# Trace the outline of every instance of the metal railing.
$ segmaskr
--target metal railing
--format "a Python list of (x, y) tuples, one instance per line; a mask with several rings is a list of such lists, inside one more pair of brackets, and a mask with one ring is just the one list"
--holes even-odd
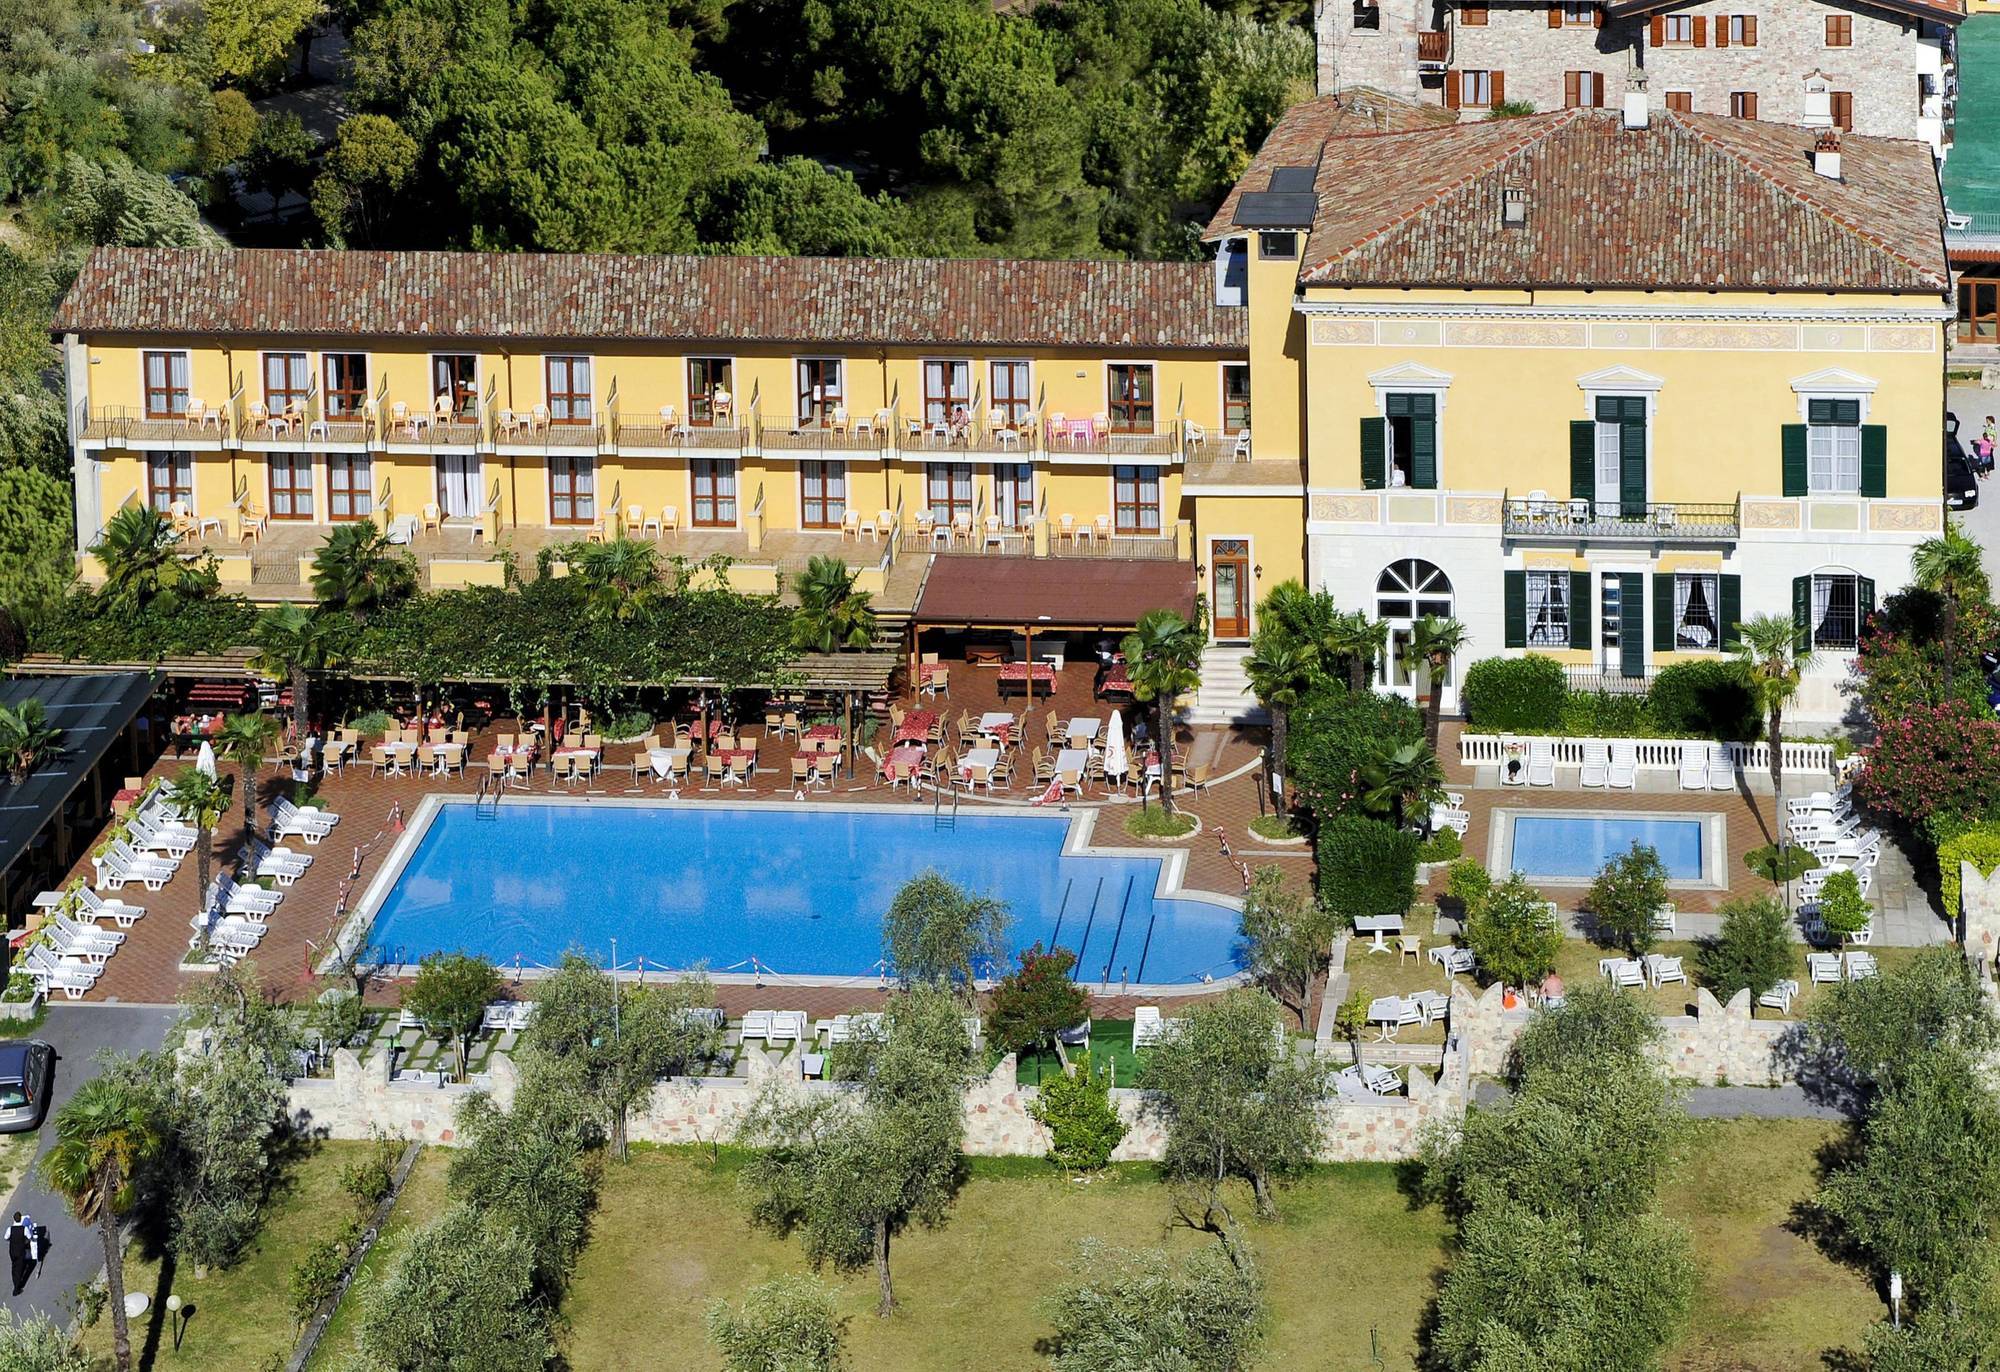
[(857, 423), (846, 420), (836, 422), (823, 417), (782, 417), (762, 420), (758, 435), (758, 446), (763, 451), (824, 451), (879, 452), (887, 446), (887, 436), (871, 419)]
[(1509, 537), (1543, 537), (1568, 540), (1700, 541), (1735, 540), (1741, 533), (1741, 502), (1715, 504), (1680, 502), (1649, 502), (1637, 506), (1586, 499), (1524, 498), (1503, 495), (1503, 535)]

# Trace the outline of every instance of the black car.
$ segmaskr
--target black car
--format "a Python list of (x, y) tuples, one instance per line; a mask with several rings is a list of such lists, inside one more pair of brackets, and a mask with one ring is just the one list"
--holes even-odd
[(1970, 461), (1957, 435), (1958, 423), (1956, 416), (1948, 416), (1946, 422), (1944, 462), (1944, 488), (1947, 506), (1952, 509), (1968, 509), (1977, 506), (1979, 497), (1977, 483)]
[(48, 1111), (56, 1053), (50, 1044), (37, 1040), (0, 1041), (0, 1134), (38, 1130)]

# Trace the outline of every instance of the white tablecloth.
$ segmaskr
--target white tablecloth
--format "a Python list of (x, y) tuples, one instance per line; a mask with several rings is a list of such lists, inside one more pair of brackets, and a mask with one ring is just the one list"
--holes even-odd
[(664, 778), (675, 768), (685, 770), (691, 754), (691, 749), (684, 747), (676, 748), (652, 748), (647, 751), (651, 767), (656, 776)]
[(1094, 742), (1098, 736), (1102, 722), (1096, 718), (1077, 717), (1068, 721), (1066, 728), (1066, 737), (1073, 739), (1080, 738), (1088, 742)]
[(992, 711), (981, 714), (979, 721), (979, 728), (983, 731), (989, 731), (998, 727), (1012, 725), (1015, 717), (1010, 712), (1002, 711)]
[(1064, 748), (1058, 751), (1055, 765), (1058, 773), (1069, 772), (1083, 773), (1088, 761), (1088, 751), (1083, 749)]
[(968, 751), (962, 756), (960, 764), (961, 773), (969, 773), (971, 769), (981, 767), (990, 768), (997, 764), (999, 757), (999, 750), (992, 748), (976, 748)]

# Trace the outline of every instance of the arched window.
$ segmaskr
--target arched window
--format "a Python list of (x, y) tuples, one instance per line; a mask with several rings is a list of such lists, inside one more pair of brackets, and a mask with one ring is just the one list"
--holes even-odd
[(1385, 568), (1378, 578), (1376, 614), (1378, 618), (1394, 621), (1412, 621), (1425, 615), (1448, 617), (1452, 614), (1452, 586), (1447, 576), (1433, 564), (1421, 559), (1400, 559)]

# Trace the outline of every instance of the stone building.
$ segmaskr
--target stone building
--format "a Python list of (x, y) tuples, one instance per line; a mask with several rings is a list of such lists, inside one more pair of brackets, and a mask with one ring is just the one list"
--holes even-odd
[(1470, 3), (1466, 0), (1321, 0), (1317, 13), (1319, 90), (1324, 94), (1362, 87), (1461, 111), (1463, 118), (1481, 118), (1501, 103), (1526, 103), (1541, 111), (1578, 106), (1620, 106), (1627, 91), (1643, 88), (1650, 108), (1744, 117), (1926, 141), (1941, 157), (1951, 140), (1955, 29), (1964, 16), (1964, 0), (1899, 0), (1878, 4), (1721, 0), (1693, 5), (1650, 0), (1560, 0), (1556, 3)]

